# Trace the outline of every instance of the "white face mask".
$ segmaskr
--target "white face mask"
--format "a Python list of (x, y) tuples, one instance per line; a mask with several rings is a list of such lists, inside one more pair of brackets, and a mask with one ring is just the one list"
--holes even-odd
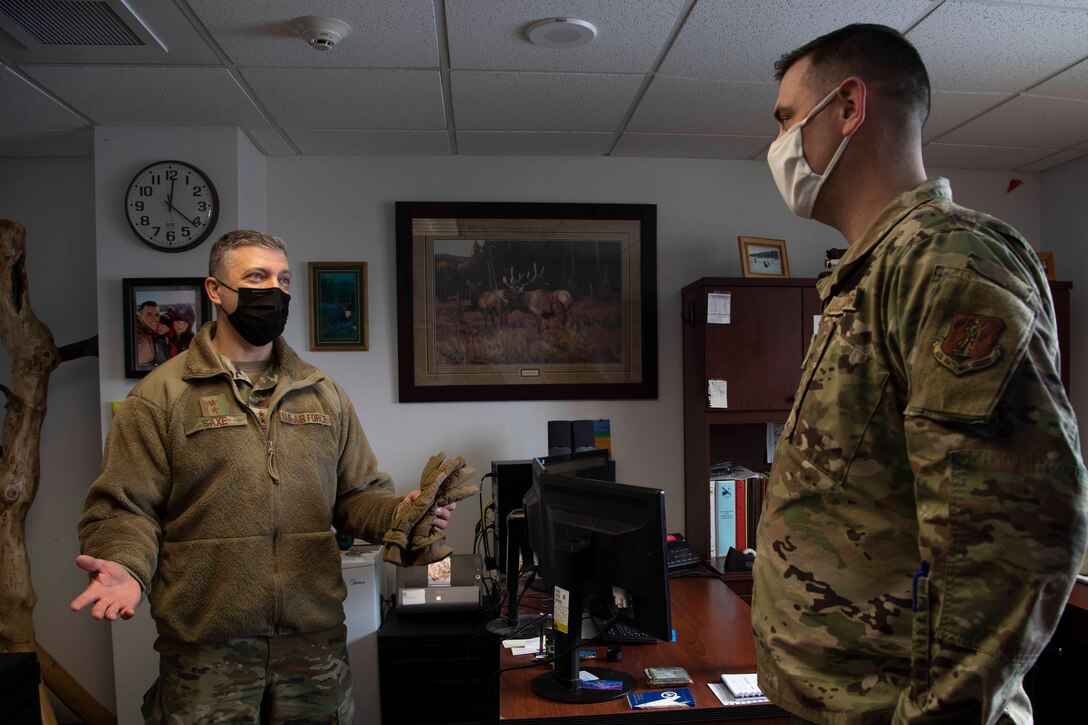
[(853, 135), (845, 137), (821, 177), (812, 170), (804, 156), (801, 130), (809, 120), (828, 105), (837, 93), (836, 88), (816, 105), (805, 118), (794, 125), (772, 143), (768, 151), (768, 164), (781, 195), (793, 213), (803, 218), (811, 218), (814, 205), (822, 186), (831, 173)]

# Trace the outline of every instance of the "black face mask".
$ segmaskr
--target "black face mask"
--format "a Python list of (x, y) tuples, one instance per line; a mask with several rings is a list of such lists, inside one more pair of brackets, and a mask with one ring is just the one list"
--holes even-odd
[(252, 288), (244, 287), (237, 289), (232, 288), (217, 280), (220, 285), (238, 294), (238, 304), (234, 312), (227, 314), (227, 318), (234, 329), (250, 344), (257, 347), (264, 346), (282, 334), (287, 320), (290, 295), (278, 287), (262, 288)]

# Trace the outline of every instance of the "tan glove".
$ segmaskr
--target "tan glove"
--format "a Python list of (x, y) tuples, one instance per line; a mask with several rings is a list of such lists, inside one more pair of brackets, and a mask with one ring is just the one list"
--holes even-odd
[(408, 548), (412, 551), (423, 549), (440, 540), (445, 538), (445, 531), (431, 529), (437, 515), (437, 508), (465, 499), (479, 492), (479, 487), (469, 481), (476, 472), (473, 467), (466, 465), (448, 475), (440, 485), (434, 500), (434, 506), (428, 510), (413, 528), (409, 537), (410, 544)]
[(464, 460), (461, 456), (447, 460), (443, 451), (429, 459), (422, 472), (420, 482), (420, 495), (407, 508), (394, 518), (391, 526), (382, 539), (388, 546), (409, 547), (409, 534), (420, 520), (433, 508), (435, 498), (438, 494), (442, 483), (450, 474), (464, 467)]
[[(425, 565), (445, 558), (454, 551), (445, 541), (445, 532), (433, 529), (433, 524), (437, 516), (437, 506), (444, 506), (476, 494), (479, 490), (478, 486), (469, 482), (476, 470), (472, 467), (464, 465), (464, 459), (460, 456), (447, 462), (454, 464), (447, 467), (437, 462), (444, 454), (430, 458), (421, 478), (421, 494), (394, 523), (394, 527), (386, 535), (383, 559), (400, 566)], [(402, 544), (400, 536), (404, 523), (416, 519)], [(431, 502), (424, 508), (419, 502), (425, 499)], [(423, 509), (417, 518), (415, 511)]]

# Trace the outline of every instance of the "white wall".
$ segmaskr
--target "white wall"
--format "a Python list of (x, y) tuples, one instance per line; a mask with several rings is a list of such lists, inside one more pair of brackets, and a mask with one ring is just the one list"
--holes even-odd
[[(73, 564), (79, 548), (75, 529), (86, 489), (99, 471), (101, 443), (98, 415), (98, 358), (88, 357), (63, 363), (50, 375), (46, 415), (41, 436), (41, 477), (39, 490), (27, 520), (27, 544), (38, 601), (34, 614), (37, 639), (95, 698), (111, 709), (114, 701), (109, 625), (70, 611), (69, 603), (86, 585), (86, 575)], [(50, 328), (58, 346), (96, 335), (96, 298), (93, 159), (4, 159), (0, 159), (0, 218), (15, 220), (27, 228), (27, 272), (31, 305), (38, 318)], [(10, 366), (6, 351), (0, 346), (0, 381), (10, 382)], [(56, 708), (62, 722), (74, 722), (65, 708)]]
[[(256, 226), (264, 224), (264, 159), (255, 150), (247, 137), (235, 128), (123, 128), (99, 127), (95, 130), (95, 157), (94, 178), (96, 222), (100, 351), (101, 424), (105, 434), (111, 415), (110, 401), (121, 400), (136, 381), (124, 378), (124, 355), (122, 313), (122, 279), (138, 277), (206, 277), (210, 244), (221, 233), (238, 228), (241, 222)], [(126, 220), (123, 200), (130, 181), (145, 166), (156, 161), (173, 159), (193, 164), (208, 174), (217, 188), (221, 210), (219, 221), (209, 240), (194, 249), (177, 253), (160, 252), (138, 241)]]
[(1080, 325), (1088, 318), (1088, 253), (1088, 155), (1049, 170), (1042, 175), (1042, 197), (1041, 214), (1043, 221), (1042, 250), (1053, 252), (1058, 279), (1074, 281), (1071, 297), (1071, 331), (1070, 370), (1072, 403), (1079, 412), (1082, 449), (1088, 444), (1088, 371), (1083, 364), (1088, 358), (1088, 335)]
[[(765, 163), (667, 159), (591, 158), (507, 158), (462, 156), (425, 158), (353, 157), (272, 158), (268, 160), (268, 228), (288, 242), (293, 266), (303, 270), (307, 261), (367, 261), (370, 285), (370, 349), (366, 352), (309, 352), (307, 357), (336, 377), (349, 392), (381, 464), (405, 491), (416, 485), (419, 470), (428, 455), (440, 449), (462, 453), (481, 471), (489, 470), (491, 460), (527, 458), (547, 452), (546, 420), (610, 417), (619, 480), (666, 489), (669, 528), (683, 530), (683, 458), (680, 288), (702, 276), (740, 276), (738, 234), (786, 239), (792, 277), (814, 277), (821, 271), (826, 248), (846, 246), (835, 230), (792, 216), (780, 199)], [(399, 201), (499, 201), (649, 203), (658, 205), (658, 332), (660, 398), (652, 401), (587, 401), (397, 404), (396, 292), (394, 202)], [(1008, 173), (946, 171), (959, 202), (1000, 215), (1031, 238), (1039, 232), (1039, 195), (1036, 175), (1021, 175), (1026, 185), (1007, 195)], [(295, 285), (292, 316), (285, 334), (291, 345), (305, 351), (308, 332), (305, 306), (308, 294), (303, 285)], [(465, 512), (455, 519), (450, 540), (460, 552), (470, 551), (475, 517)]]

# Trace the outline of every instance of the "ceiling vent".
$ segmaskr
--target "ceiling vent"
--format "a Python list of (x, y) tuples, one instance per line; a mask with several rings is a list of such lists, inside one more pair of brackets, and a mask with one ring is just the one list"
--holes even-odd
[(51, 46), (148, 46), (166, 49), (123, 0), (0, 0), (0, 27), (27, 49)]
[(597, 28), (591, 23), (585, 20), (570, 18), (550, 18), (537, 21), (528, 26), (526, 31), (529, 40), (536, 45), (548, 48), (561, 49), (576, 48), (587, 44), (594, 40), (597, 34)]

